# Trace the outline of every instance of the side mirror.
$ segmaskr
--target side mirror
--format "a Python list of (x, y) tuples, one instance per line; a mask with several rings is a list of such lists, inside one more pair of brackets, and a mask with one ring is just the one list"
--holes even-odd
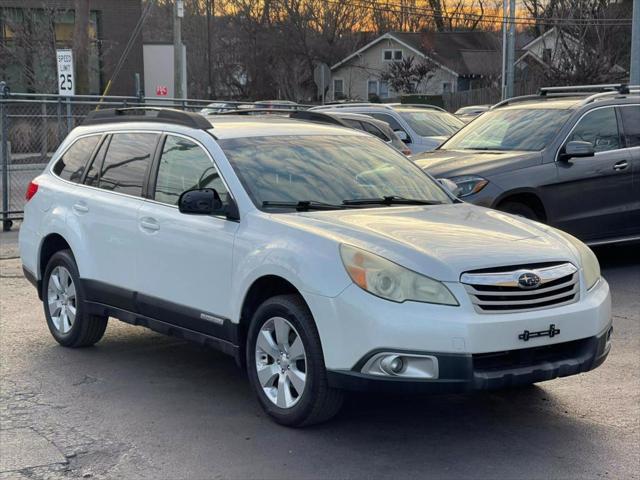
[(206, 188), (208, 189), (198, 189), (185, 191), (180, 195), (178, 203), (180, 213), (191, 214), (209, 215), (214, 214), (225, 214), (226, 212), (219, 195), (215, 189)]
[(406, 132), (402, 130), (394, 130), (394, 132), (398, 137), (401, 140), (406, 143), (411, 143), (411, 141)]
[(446, 178), (440, 178), (436, 180), (448, 191), (452, 194), (457, 197), (459, 193), (459, 188), (457, 184), (451, 180), (450, 180)]
[(559, 159), (564, 161), (568, 160), (572, 158), (585, 157), (590, 157), (595, 155), (594, 146), (590, 142), (582, 141), (569, 141), (562, 149), (560, 153)]

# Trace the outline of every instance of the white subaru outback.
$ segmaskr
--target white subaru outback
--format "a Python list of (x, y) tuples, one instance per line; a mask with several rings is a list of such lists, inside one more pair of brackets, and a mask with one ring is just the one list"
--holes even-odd
[(279, 423), (298, 426), (327, 420), (339, 410), (343, 390), (438, 391), (454, 392), (522, 385), (584, 372), (599, 366), (609, 353), (612, 332), (609, 289), (593, 253), (580, 241), (551, 227), (459, 201), (409, 160), (374, 137), (353, 130), (283, 118), (232, 116), (207, 120), (196, 114), (160, 109), (120, 109), (95, 112), (63, 142), (43, 174), (30, 183), (19, 245), (26, 277), (37, 287), (51, 334), (62, 346), (91, 346), (104, 335), (108, 317), (220, 348), (246, 367), (251, 384), (263, 408)]

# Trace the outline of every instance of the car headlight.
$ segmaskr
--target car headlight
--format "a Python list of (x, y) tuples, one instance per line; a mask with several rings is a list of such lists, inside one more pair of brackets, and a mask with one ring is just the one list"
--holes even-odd
[(464, 176), (450, 177), (447, 179), (453, 181), (457, 185), (458, 189), (456, 193), (458, 197), (464, 197), (473, 194), (477, 193), (483, 189), (489, 182), (489, 181), (479, 176), (473, 175), (466, 175)]
[(459, 305), (454, 296), (443, 283), (419, 274), (375, 254), (343, 243), (340, 247), (341, 257), (346, 270), (353, 282), (366, 291), (382, 298), (400, 303), (407, 300), (446, 305)]
[(581, 266), (583, 270), (583, 274), (586, 284), (587, 291), (588, 290), (593, 287), (599, 279), (601, 275), (598, 259), (591, 249), (581, 241), (569, 234), (560, 230), (556, 229), (554, 230), (575, 247), (579, 254)]

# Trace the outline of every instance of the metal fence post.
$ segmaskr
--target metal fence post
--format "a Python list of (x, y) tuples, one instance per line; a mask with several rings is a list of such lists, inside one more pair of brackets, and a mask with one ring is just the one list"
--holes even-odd
[(66, 97), (66, 105), (67, 125), (67, 130), (66, 134), (68, 135), (69, 133), (72, 129), (72, 123), (71, 106), (71, 102), (70, 97)]
[(41, 155), (44, 160), (47, 156), (48, 148), (48, 132), (47, 109), (47, 103), (43, 102), (41, 106), (42, 126), (41, 151)]
[(9, 219), (9, 210), (8, 173), (9, 142), (8, 141), (8, 117), (7, 115), (5, 101), (0, 100), (0, 130), (2, 134), (1, 149), (0, 153), (2, 165), (2, 227), (3, 231), (9, 231), (13, 223)]

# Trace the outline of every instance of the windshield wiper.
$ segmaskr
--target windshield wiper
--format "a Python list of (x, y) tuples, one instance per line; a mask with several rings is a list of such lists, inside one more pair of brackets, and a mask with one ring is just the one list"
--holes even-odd
[(303, 200), (301, 201), (263, 201), (261, 205), (265, 208), (294, 208), (298, 211), (321, 210), (333, 210), (346, 208), (346, 205), (336, 205), (327, 203), (308, 200)]
[(410, 205), (435, 205), (442, 204), (443, 202), (435, 200), (410, 199), (399, 196), (383, 196), (385, 197), (372, 198), (352, 199), (344, 200), (342, 205), (385, 205), (389, 206), (393, 204)]

